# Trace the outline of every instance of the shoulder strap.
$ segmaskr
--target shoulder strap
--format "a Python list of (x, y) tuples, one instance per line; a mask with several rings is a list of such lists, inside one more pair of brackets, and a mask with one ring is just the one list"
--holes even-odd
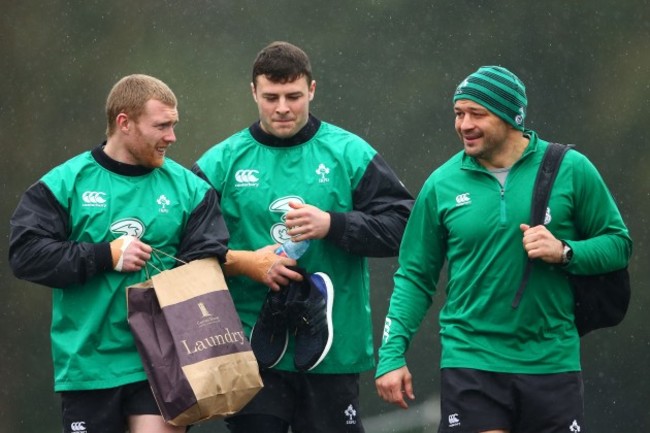
[[(556, 143), (549, 143), (538, 171), (533, 190), (533, 197), (531, 207), (530, 223), (531, 227), (543, 224), (552, 186), (554, 182), (562, 160), (566, 152), (573, 146)], [(532, 260), (529, 259), (524, 272), (523, 277), (512, 304), (512, 308), (517, 308), (519, 304), (532, 269)]]

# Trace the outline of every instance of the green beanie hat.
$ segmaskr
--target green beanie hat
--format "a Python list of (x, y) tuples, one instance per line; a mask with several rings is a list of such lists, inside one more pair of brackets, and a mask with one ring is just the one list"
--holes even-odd
[(517, 129), (523, 131), (527, 105), (527, 99), (523, 82), (514, 74), (505, 68), (498, 66), (482, 66), (458, 85), (453, 98), (454, 102), (461, 99), (471, 100), (481, 105)]

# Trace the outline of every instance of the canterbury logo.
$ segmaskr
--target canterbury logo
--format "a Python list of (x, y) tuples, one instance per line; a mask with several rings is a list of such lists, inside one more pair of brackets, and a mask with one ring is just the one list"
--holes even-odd
[(237, 182), (242, 183), (257, 183), (260, 179), (256, 176), (259, 174), (259, 170), (246, 169), (238, 170), (235, 174), (235, 178)]
[(569, 428), (570, 432), (574, 433), (578, 433), (581, 432), (581, 428), (577, 422), (577, 420), (573, 420), (573, 422), (570, 426)]
[(392, 324), (392, 320), (390, 318), (386, 317), (385, 322), (383, 334), (382, 338), (384, 343), (388, 342), (390, 335), (390, 329)]
[(448, 419), (449, 427), (455, 427), (460, 425), (460, 422), (458, 413), (453, 413), (448, 416)]
[(92, 206), (101, 206), (105, 205), (106, 201), (107, 201), (105, 197), (106, 193), (102, 192), (92, 191), (87, 191), (82, 194), (82, 199), (85, 205)]
[(75, 422), (71, 423), (71, 430), (75, 432), (85, 432), (86, 430), (85, 422), (83, 421), (79, 421), (81, 422)]
[(456, 200), (457, 206), (466, 205), (471, 203), (470, 193), (464, 193), (456, 196)]

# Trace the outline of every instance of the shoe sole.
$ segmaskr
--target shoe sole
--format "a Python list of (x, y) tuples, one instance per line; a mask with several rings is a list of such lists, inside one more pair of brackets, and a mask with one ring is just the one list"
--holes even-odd
[(334, 293), (333, 286), (331, 280), (327, 274), (319, 272), (314, 273), (314, 275), (318, 275), (322, 278), (325, 283), (327, 293), (326, 314), (327, 319), (328, 335), (328, 339), (325, 348), (322, 353), (318, 360), (309, 368), (305, 371), (310, 371), (320, 364), (327, 355), (331, 347), (333, 339), (333, 333), (332, 312)]

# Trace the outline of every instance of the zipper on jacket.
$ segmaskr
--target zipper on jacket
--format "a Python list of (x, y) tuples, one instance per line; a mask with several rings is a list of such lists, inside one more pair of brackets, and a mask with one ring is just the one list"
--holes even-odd
[[(499, 222), (501, 226), (504, 226), (507, 222), (506, 206), (505, 197), (505, 184), (501, 184), (501, 183), (497, 177), (486, 169), (478, 170), (491, 178), (498, 185), (499, 191)], [(508, 181), (508, 178), (506, 177), (505, 183)]]
[(507, 217), (506, 218), (506, 213), (505, 192), (505, 188), (504, 186), (500, 186), (500, 216), (499, 218), (501, 225), (505, 225)]

